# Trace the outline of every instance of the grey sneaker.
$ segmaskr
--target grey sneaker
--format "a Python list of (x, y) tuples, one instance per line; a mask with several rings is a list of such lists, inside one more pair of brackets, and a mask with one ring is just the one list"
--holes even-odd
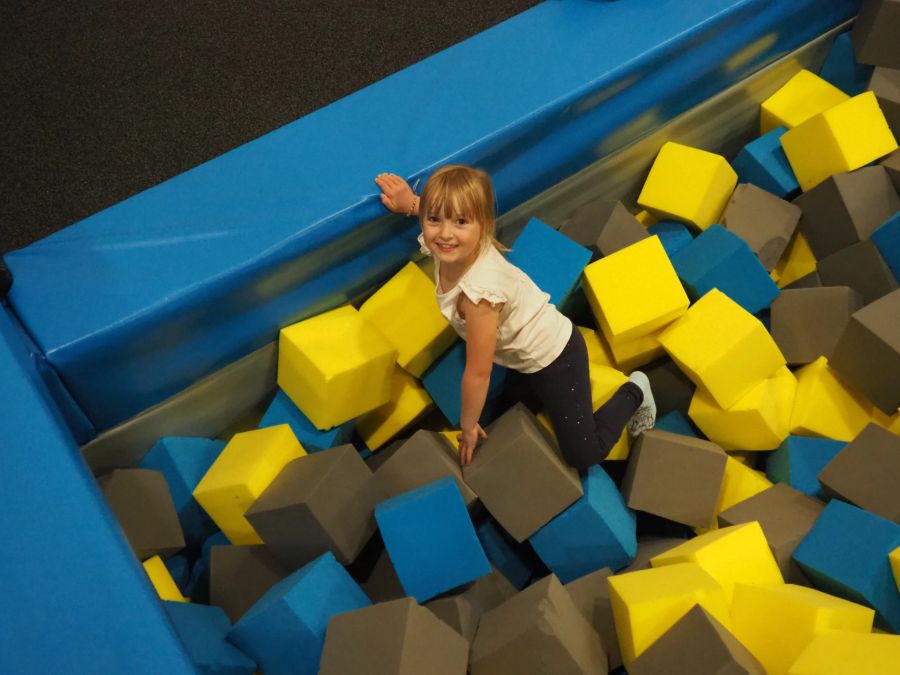
[(634, 438), (644, 431), (653, 428), (656, 418), (656, 407), (649, 380), (645, 373), (639, 371), (633, 371), (628, 380), (636, 385), (643, 391), (643, 400), (640, 406), (627, 423), (629, 434)]

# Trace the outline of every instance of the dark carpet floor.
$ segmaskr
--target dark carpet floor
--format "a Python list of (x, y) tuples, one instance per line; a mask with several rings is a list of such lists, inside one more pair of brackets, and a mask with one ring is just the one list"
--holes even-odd
[(462, 4), (445, 0), (354, 0), (343, 2), (205, 0), (89, 1), (29, 0), (0, 7), (0, 254), (21, 247), (385, 77), (537, 4), (537, 0), (490, 0)]

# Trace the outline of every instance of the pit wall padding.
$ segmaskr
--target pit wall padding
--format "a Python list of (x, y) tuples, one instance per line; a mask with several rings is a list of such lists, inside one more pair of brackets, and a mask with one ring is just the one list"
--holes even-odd
[(409, 219), (385, 215), (371, 179), (380, 171), (391, 171), (415, 181), (447, 162), (475, 164), (494, 176), (499, 213), (505, 212), (855, 15), (859, 0), (775, 2), (771, 0), (630, 0), (619, 2), (551, 0), (332, 104), (5, 257), (15, 280), (10, 298), (15, 311), (97, 432), (116, 425), (272, 341), (281, 326), (343, 303), (385, 279), (415, 253), (416, 223)]
[(134, 557), (29, 353), (27, 342), (5, 304), (0, 304), (0, 398), (4, 402), (0, 422), (0, 472), (3, 476), (2, 520), (4, 537), (0, 559), (0, 673), (191, 673), (195, 672), (139, 562)]

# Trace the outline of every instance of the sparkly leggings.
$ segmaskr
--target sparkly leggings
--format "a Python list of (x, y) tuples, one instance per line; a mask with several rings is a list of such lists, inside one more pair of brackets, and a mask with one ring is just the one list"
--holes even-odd
[(572, 334), (561, 354), (548, 366), (534, 373), (524, 375), (525, 380), (537, 396), (551, 420), (564, 458), (573, 467), (583, 470), (604, 460), (620, 437), (622, 430), (643, 401), (643, 391), (632, 382), (626, 382), (594, 413), (592, 407), (587, 349), (584, 339), (579, 330), (573, 326)]

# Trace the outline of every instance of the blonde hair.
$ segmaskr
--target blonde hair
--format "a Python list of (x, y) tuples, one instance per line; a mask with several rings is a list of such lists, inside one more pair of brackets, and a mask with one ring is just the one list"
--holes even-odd
[(424, 223), (428, 214), (437, 214), (447, 217), (458, 215), (478, 222), (481, 227), (480, 247), (483, 251), (491, 244), (500, 251), (505, 252), (509, 250), (495, 238), (494, 195), (491, 179), (487, 173), (479, 169), (462, 165), (447, 165), (436, 170), (428, 179), (421, 194), (419, 214), (420, 223)]

